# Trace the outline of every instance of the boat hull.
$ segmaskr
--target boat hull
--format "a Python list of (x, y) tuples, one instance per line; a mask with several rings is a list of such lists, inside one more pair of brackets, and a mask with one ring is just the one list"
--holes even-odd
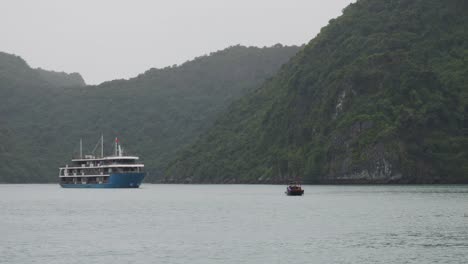
[(296, 191), (290, 192), (286, 191), (285, 193), (289, 196), (302, 196), (304, 193), (303, 189), (302, 191)]
[(107, 183), (97, 184), (96, 183), (90, 184), (70, 184), (60, 183), (61, 187), (66, 188), (139, 188), (145, 176), (145, 173), (114, 173), (109, 176), (109, 180)]
[(304, 194), (304, 190), (301, 188), (289, 188), (289, 186), (285, 192), (288, 196), (302, 196)]

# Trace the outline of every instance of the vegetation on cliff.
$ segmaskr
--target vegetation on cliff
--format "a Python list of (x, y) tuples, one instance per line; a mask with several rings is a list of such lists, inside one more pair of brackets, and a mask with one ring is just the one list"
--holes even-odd
[(468, 182), (468, 85), (468, 2), (461, 0), (359, 0), (346, 8), (341, 17), (331, 20), (328, 26), (273, 77), (260, 87), (234, 103), (223, 117), (195, 143), (179, 154), (166, 171), (166, 182), (281, 182), (291, 179), (302, 179), (307, 182), (328, 183), (381, 183), (396, 182), (403, 183)]

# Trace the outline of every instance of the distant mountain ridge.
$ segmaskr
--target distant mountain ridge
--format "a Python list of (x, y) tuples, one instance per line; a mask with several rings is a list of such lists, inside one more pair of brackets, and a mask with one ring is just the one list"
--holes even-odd
[(50, 71), (39, 68), (35, 70), (38, 71), (41, 77), (50, 84), (54, 86), (61, 87), (81, 87), (86, 86), (86, 84), (84, 80), (80, 74), (75, 72), (74, 73), (70, 73)]
[(148, 174), (146, 181), (157, 181), (160, 174), (180, 148), (189, 144), (210, 127), (219, 114), (224, 111), (233, 101), (250, 92), (276, 73), (278, 69), (299, 51), (300, 47), (279, 45), (261, 48), (236, 45), (195, 59), (178, 66), (159, 69), (151, 69), (136, 77), (126, 80), (114, 80), (97, 85), (83, 86), (82, 78), (72, 74), (45, 72), (30, 68), (25, 61), (16, 56), (4, 54), (0, 59), (0, 158), (4, 164), (0, 168), (0, 182), (54, 182), (57, 178), (57, 168), (67, 163), (77, 148), (79, 140), (83, 138), (85, 152), (91, 150), (102, 132), (109, 145), (104, 149), (108, 152), (114, 137), (119, 137), (128, 153), (139, 155), (145, 163)]
[(359, 0), (346, 8), (342, 16), (332, 20), (328, 26), (273, 77), (260, 87), (234, 103), (224, 115), (195, 143), (180, 153), (165, 172), (165, 182), (222, 183), (283, 183), (289, 180), (302, 180), (309, 183), (468, 183), (468, 33), (468, 2), (460, 0)]
[(23, 81), (33, 80), (41, 83), (45, 81), (47, 85), (57, 87), (80, 87), (86, 85), (85, 81), (79, 73), (71, 73), (59, 72), (51, 71), (39, 68), (35, 69), (31, 68), (26, 62), (25, 60), (18, 56), (10, 54), (4, 52), (0, 52), (0, 76), (5, 79), (8, 78), (17, 78), (17, 81), (22, 81), (18, 79), (23, 77)]

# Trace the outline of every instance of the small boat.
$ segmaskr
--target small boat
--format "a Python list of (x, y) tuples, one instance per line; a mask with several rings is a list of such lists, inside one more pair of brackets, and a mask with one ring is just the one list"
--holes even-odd
[(300, 183), (296, 182), (291, 182), (286, 189), (286, 191), (285, 193), (289, 196), (301, 196), (304, 194), (304, 190), (302, 188)]

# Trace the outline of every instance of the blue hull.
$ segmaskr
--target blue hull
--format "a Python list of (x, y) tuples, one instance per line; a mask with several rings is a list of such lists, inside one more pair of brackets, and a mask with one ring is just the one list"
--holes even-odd
[(139, 188), (139, 187), (145, 176), (145, 173), (116, 173), (109, 176), (109, 182), (101, 184), (59, 184), (64, 188)]

